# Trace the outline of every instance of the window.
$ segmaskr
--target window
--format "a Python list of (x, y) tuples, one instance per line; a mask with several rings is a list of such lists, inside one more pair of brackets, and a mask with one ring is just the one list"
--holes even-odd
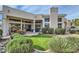
[(58, 28), (62, 28), (62, 23), (58, 23)]
[(49, 23), (45, 23), (45, 27), (49, 27)]
[(58, 22), (62, 22), (62, 18), (58, 18)]
[(49, 18), (45, 18), (45, 22), (49, 22)]

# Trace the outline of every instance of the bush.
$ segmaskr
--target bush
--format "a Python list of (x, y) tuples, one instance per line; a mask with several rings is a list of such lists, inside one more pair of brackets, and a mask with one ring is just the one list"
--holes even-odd
[(47, 34), (48, 34), (48, 28), (42, 28), (42, 33)]
[(54, 30), (53, 28), (42, 28), (42, 33), (47, 34), (53, 34)]
[(13, 38), (13, 40), (9, 41), (7, 45), (6, 46), (6, 51), (10, 53), (28, 53), (33, 52), (33, 48), (32, 45), (33, 43), (31, 39), (25, 39), (27, 38), (20, 36), (22, 37), (17, 38)]
[(55, 28), (55, 33), (58, 34), (65, 34), (65, 29), (61, 28), (57, 28), (56, 30)]
[(69, 31), (71, 34), (75, 34), (76, 32), (76, 30), (71, 30)]
[(53, 28), (49, 28), (48, 31), (49, 34), (53, 34), (54, 33), (54, 29)]
[(71, 37), (66, 37), (68, 38), (64, 37), (62, 38), (60, 37), (53, 37), (52, 41), (51, 39), (49, 43), (49, 48), (50, 48), (52, 52), (65, 53), (69, 53), (77, 51), (78, 48), (79, 50), (79, 38)]
[(0, 31), (0, 36), (2, 36), (3, 32), (1, 28)]

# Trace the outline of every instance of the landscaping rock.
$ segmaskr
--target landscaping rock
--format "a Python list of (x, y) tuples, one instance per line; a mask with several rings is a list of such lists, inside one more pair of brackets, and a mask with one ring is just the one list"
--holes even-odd
[(0, 53), (5, 53), (6, 52), (5, 49), (5, 45), (8, 41), (6, 39), (5, 41), (1, 41), (0, 44)]

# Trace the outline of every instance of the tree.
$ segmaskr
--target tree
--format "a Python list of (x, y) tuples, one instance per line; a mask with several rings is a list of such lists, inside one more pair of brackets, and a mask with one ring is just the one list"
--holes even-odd
[(75, 25), (78, 26), (79, 26), (79, 19), (75, 19), (74, 22)]

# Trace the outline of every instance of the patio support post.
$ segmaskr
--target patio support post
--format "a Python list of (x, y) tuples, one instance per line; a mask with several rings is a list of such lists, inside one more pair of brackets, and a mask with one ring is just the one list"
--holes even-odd
[(33, 32), (35, 32), (35, 18), (33, 21)]
[(22, 18), (21, 20), (21, 31), (22, 29)]
[(24, 31), (25, 29), (25, 23), (24, 25)]
[(45, 27), (44, 22), (44, 18), (42, 21), (43, 26), (42, 24), (43, 28)]

